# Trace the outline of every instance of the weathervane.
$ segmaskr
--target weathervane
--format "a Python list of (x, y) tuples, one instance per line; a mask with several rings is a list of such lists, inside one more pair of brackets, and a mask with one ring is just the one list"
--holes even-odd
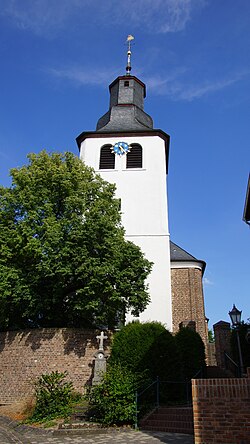
[(126, 75), (130, 75), (131, 67), (131, 43), (134, 39), (135, 38), (131, 35), (128, 35), (127, 40), (128, 49), (127, 52), (127, 60)]

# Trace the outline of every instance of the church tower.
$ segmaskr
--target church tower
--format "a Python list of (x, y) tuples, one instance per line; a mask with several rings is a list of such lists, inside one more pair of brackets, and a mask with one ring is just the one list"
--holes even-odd
[[(131, 41), (133, 37), (129, 35), (128, 40), (127, 65), (126, 74), (118, 77), (109, 85), (110, 95), (109, 111), (97, 121), (96, 131), (80, 133), (77, 139), (81, 159), (90, 166), (107, 181), (116, 185), (116, 195), (121, 201), (122, 222), (126, 233), (126, 239), (133, 242), (140, 247), (147, 259), (153, 262), (153, 267), (148, 279), (149, 291), (151, 301), (144, 312), (140, 316), (140, 321), (161, 321), (168, 329), (172, 330), (171, 276), (170, 267), (170, 246), (168, 222), (168, 206), (166, 180), (168, 168), (169, 136), (161, 130), (153, 128), (152, 118), (144, 110), (144, 100), (146, 96), (146, 86), (142, 81), (130, 73)], [(127, 315), (127, 321), (132, 319)]]

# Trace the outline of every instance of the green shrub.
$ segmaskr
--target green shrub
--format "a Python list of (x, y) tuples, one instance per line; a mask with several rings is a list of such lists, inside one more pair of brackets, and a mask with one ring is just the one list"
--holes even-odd
[(203, 342), (199, 334), (189, 328), (182, 328), (175, 336), (176, 341), (179, 348), (182, 366), (182, 374), (183, 378), (190, 379), (200, 370), (202, 370), (206, 367), (205, 360), (205, 347)]
[(124, 326), (120, 331), (115, 334), (113, 341), (110, 360), (110, 363), (120, 363), (129, 369), (134, 372), (140, 372), (145, 370), (144, 364), (141, 362), (145, 360), (145, 356), (150, 349), (152, 345), (160, 334), (166, 330), (162, 324), (155, 322), (142, 323), (135, 321)]
[(161, 379), (178, 379), (180, 372), (180, 363), (178, 350), (175, 342), (175, 338), (167, 331), (163, 325), (157, 322), (149, 322), (145, 323), (133, 322), (123, 327), (119, 332), (115, 334), (112, 346), (110, 363), (119, 363), (133, 372), (140, 374), (147, 372), (150, 379), (156, 379), (157, 375)]
[(133, 322), (122, 328), (121, 331), (115, 334), (112, 346), (110, 364), (118, 363), (127, 368), (136, 375), (141, 377), (139, 388), (139, 410), (146, 411), (149, 405), (150, 408), (156, 404), (156, 384), (152, 385), (150, 389), (145, 389), (159, 377), (160, 383), (160, 401), (164, 403), (179, 402), (183, 397), (183, 384), (179, 383), (181, 378), (181, 365), (179, 351), (174, 337), (162, 324), (155, 322), (149, 322), (145, 323)]
[(35, 385), (36, 405), (33, 414), (31, 418), (32, 421), (42, 421), (46, 419), (52, 419), (61, 416), (67, 415), (70, 410), (70, 405), (73, 399), (74, 395), (72, 382), (66, 381), (67, 372), (61, 373), (57, 371), (53, 371), (49, 374), (45, 374), (41, 375)]
[(142, 367), (146, 367), (149, 371), (149, 374), (152, 379), (154, 379), (158, 376), (160, 380), (164, 381), (176, 381), (180, 380), (181, 374), (181, 365), (179, 352), (178, 348), (176, 344), (175, 337), (168, 331), (164, 329), (155, 339), (151, 346), (148, 350), (141, 362)]
[(138, 379), (132, 372), (118, 364), (114, 364), (111, 366), (109, 365), (106, 373), (103, 378), (103, 380), (99, 385), (92, 387), (87, 397), (89, 404), (89, 414), (92, 420), (95, 420), (105, 425), (112, 425), (133, 424), (134, 422), (136, 411), (135, 392), (138, 385)]

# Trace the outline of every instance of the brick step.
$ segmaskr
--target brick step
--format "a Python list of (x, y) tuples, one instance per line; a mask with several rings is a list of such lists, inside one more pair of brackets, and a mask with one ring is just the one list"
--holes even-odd
[(162, 414), (158, 415), (156, 414), (152, 414), (154, 415), (150, 416), (150, 421), (154, 421), (169, 422), (186, 422), (191, 423), (193, 422), (193, 418), (191, 417), (181, 417), (174, 415), (168, 415)]
[(194, 433), (193, 420), (193, 412), (191, 407), (180, 408), (164, 407), (160, 407), (140, 421), (140, 426), (142, 429), (155, 431), (156, 430), (166, 432), (170, 432), (192, 434)]
[(193, 415), (192, 408), (193, 407), (160, 407), (155, 410), (160, 414), (162, 413), (171, 414), (175, 414), (179, 416), (184, 415)]
[(161, 426), (177, 427), (182, 427), (187, 428), (191, 426), (192, 428), (192, 422), (188, 421), (167, 421), (155, 420), (149, 419), (151, 420), (148, 420), (143, 423), (146, 427), (146, 425), (151, 425), (156, 427)]
[(161, 428), (153, 426), (145, 426), (141, 427), (142, 432), (143, 431), (159, 432), (176, 433), (181, 433), (191, 435), (195, 434), (193, 428), (184, 428), (178, 427), (177, 429), (176, 427), (172, 428), (167, 426), (161, 426)]
[(155, 413), (157, 412), (152, 413), (151, 417), (153, 418), (155, 414), (155, 416), (160, 417), (166, 416), (168, 418), (177, 418), (177, 419), (181, 418), (181, 419), (183, 418), (192, 420), (193, 418), (193, 414), (192, 412), (184, 413), (185, 414), (177, 413), (171, 413), (159, 411), (159, 412)]
[(230, 370), (222, 369), (217, 366), (207, 366), (206, 369), (206, 377), (212, 379), (226, 378), (230, 378), (234, 377), (234, 375)]

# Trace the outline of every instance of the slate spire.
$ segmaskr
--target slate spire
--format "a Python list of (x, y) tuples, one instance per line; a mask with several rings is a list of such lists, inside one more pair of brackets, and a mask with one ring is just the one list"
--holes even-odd
[(131, 76), (131, 42), (134, 38), (133, 36), (129, 35), (127, 39), (128, 44), (127, 59), (126, 75), (117, 77), (109, 86), (110, 94), (110, 103), (108, 112), (105, 114), (98, 120), (96, 130), (101, 132), (124, 131), (137, 131), (153, 130), (153, 121), (151, 117), (144, 112), (144, 99), (146, 96), (146, 86), (141, 80), (134, 76)]

